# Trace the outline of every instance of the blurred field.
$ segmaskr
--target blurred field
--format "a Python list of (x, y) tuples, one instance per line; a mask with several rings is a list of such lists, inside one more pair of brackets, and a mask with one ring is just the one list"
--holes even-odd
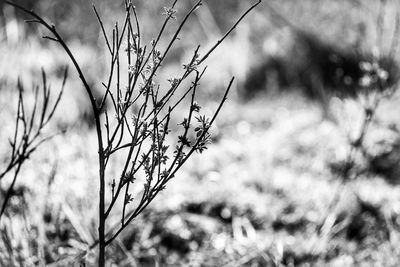
[[(294, 86), (283, 92), (272, 78), (252, 99), (243, 100), (243, 86), (249, 71), (267, 57), (267, 52), (276, 45), (278, 53), (285, 44), (284, 26), (275, 24), (267, 6), (262, 4), (206, 62), (209, 66), (199, 93), (205, 109), (213, 110), (232, 74), (238, 79), (213, 131), (213, 142), (203, 154), (194, 156), (154, 202), (108, 249), (108, 266), (400, 266), (400, 173), (399, 98), (397, 93), (390, 99), (382, 101), (365, 142), (370, 157), (356, 158), (357, 178), (343, 184), (336, 172), (346, 158), (350, 146), (347, 135), (356, 135), (362, 121), (362, 110), (357, 101), (331, 99), (329, 111), (337, 118), (336, 122), (325, 118), (320, 102), (307, 98)], [(0, 223), (0, 266), (78, 266), (84, 262), (90, 267), (96, 263), (95, 249), (83, 259), (76, 259), (97, 237), (97, 152), (95, 133), (84, 91), (75, 72), (71, 69), (61, 106), (47, 129), (47, 134), (65, 131), (41, 147), (23, 168), (7, 213)], [(63, 66), (70, 63), (60, 47), (40, 38), (42, 31), (22, 24), (22, 16), (9, 7), (3, 7), (0, 22), (0, 112), (1, 123), (0, 166), (6, 160), (7, 140), (11, 134), (17, 99), (16, 83), (19, 76), (28, 89), (32, 82), (40, 83), (40, 67), (45, 68), (53, 88), (59, 88)], [(379, 10), (379, 1), (356, 1), (344, 0), (304, 1), (287, 0), (268, 2), (299, 27), (341, 47), (350, 48), (359, 38), (361, 21), (365, 28), (361, 48), (371, 52), (378, 41), (382, 43), (381, 50), (385, 52), (393, 31), (394, 12), (388, 11), (385, 16), (383, 35), (377, 41), (376, 20)], [(41, 0), (35, 8), (54, 22), (68, 39), (68, 43), (91, 82), (99, 91), (107, 72), (106, 59), (103, 55), (106, 48), (88, 2), (83, 0), (65, 1)], [(204, 48), (212, 46), (248, 5), (249, 1), (216, 1), (208, 0), (191, 21), (159, 79), (164, 82), (175, 74), (199, 42)], [(165, 2), (142, 1), (137, 3), (147, 39), (151, 37), (161, 20), (160, 12)], [(122, 21), (122, 6), (117, 2), (95, 0), (95, 4), (105, 19), (107, 28), (116, 20)], [(181, 1), (179, 15), (195, 1)], [(1, 181), (2, 192), (9, 181)], [(329, 217), (335, 220), (329, 227)], [(115, 215), (111, 221), (119, 222)]]

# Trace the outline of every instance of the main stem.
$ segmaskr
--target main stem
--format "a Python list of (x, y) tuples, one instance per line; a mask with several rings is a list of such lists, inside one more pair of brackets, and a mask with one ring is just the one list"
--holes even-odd
[(95, 115), (96, 123), (96, 130), (98, 138), (99, 158), (98, 156), (99, 162), (99, 186), (100, 184), (99, 191), (99, 226), (98, 230), (99, 234), (99, 252), (98, 267), (105, 267), (105, 219), (106, 221), (105, 214), (105, 162), (101, 131), (100, 124), (100, 117)]

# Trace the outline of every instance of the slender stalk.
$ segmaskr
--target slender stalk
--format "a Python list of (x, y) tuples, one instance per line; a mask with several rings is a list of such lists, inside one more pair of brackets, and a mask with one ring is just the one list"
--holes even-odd
[(105, 265), (105, 218), (104, 214), (105, 200), (105, 161), (102, 134), (100, 115), (100, 111), (96, 105), (96, 101), (91, 88), (87, 82), (83, 73), (77, 61), (67, 45), (56, 29), (54, 25), (50, 25), (33, 11), (28, 10), (23, 7), (11, 2), (5, 1), (9, 4), (23, 11), (32, 16), (36, 20), (28, 21), (39, 23), (49, 30), (54, 36), (47, 38), (59, 43), (67, 54), (74, 66), (83, 84), (91, 104), (94, 120), (95, 118), (95, 126), (97, 135), (98, 147), (99, 176), (99, 226), (98, 230), (99, 234), (99, 258), (98, 265), (102, 267)]

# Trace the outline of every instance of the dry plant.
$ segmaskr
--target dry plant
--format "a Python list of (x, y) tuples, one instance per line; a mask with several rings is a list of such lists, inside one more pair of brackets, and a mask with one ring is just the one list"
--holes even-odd
[[(131, 1), (125, 1), (125, 18), (121, 28), (116, 23), (109, 37), (106, 33), (103, 21), (94, 7), (94, 10), (99, 22), (110, 60), (107, 80), (103, 83), (104, 91), (101, 101), (96, 101), (93, 91), (70, 49), (55, 27), (47, 22), (39, 14), (12, 3), (8, 3), (28, 13), (33, 19), (27, 22), (38, 23), (46, 28), (53, 35), (44, 37), (61, 45), (71, 60), (82, 82), (92, 109), (98, 144), (99, 213), (98, 241), (91, 248), (99, 244), (98, 265), (104, 267), (106, 248), (154, 199), (166, 186), (182, 166), (195, 152), (202, 153), (210, 142), (210, 135), (209, 131), (226, 100), (234, 79), (231, 79), (217, 108), (209, 118), (201, 112), (201, 107), (196, 101), (196, 94), (200, 82), (206, 70), (202, 64), (236, 27), (248, 13), (261, 3), (261, 0), (250, 6), (231, 28), (207, 51), (201, 57), (199, 53), (200, 45), (195, 49), (191, 58), (183, 67), (182, 74), (177, 77), (170, 77), (168, 88), (163, 88), (155, 79), (174, 44), (179, 40), (182, 29), (192, 15), (202, 4), (200, 0), (183, 16), (175, 31), (169, 39), (165, 48), (161, 48), (161, 40), (166, 39), (165, 32), (171, 21), (177, 20), (176, 0), (169, 7), (164, 9), (163, 14), (165, 18), (157, 35), (148, 46), (144, 44), (141, 25), (135, 7)], [(190, 100), (186, 113), (180, 124), (180, 133), (171, 134), (170, 126), (171, 118), (180, 118), (176, 108), (183, 104), (186, 99)], [(124, 163), (117, 176), (107, 180), (107, 170), (112, 158), (123, 155)], [(107, 220), (120, 202), (121, 204), (120, 223), (115, 227), (107, 228)], [(142, 186), (143, 189), (139, 195), (133, 195), (132, 190), (133, 186)], [(112, 180), (109, 193), (106, 186), (108, 180)], [(141, 176), (145, 177), (144, 183), (138, 185)], [(111, 195), (110, 201), (106, 203), (106, 195)], [(122, 64), (122, 59), (127, 60), (128, 66)], [(123, 73), (127, 74), (127, 80), (122, 80)], [(106, 109), (106, 103), (110, 103), (110, 108)], [(184, 81), (192, 81), (189, 85)]]
[(13, 193), (13, 190), (18, 176), (23, 165), (37, 149), (42, 144), (51, 138), (52, 136), (43, 137), (43, 130), (52, 118), (61, 99), (68, 74), (67, 67), (64, 72), (62, 84), (61, 88), (55, 99), (53, 104), (52, 99), (45, 71), (42, 68), (42, 86), (33, 86), (32, 91), (34, 96), (33, 103), (33, 108), (26, 104), (26, 95), (24, 87), (19, 79), (17, 84), (18, 92), (17, 113), (15, 117), (15, 127), (11, 138), (9, 139), (10, 149), (5, 166), (0, 173), (0, 182), (9, 173), (14, 172), (11, 182), (8, 186), (8, 189), (4, 191), (5, 195), (1, 205), (0, 216), (0, 220), (3, 215), (7, 207), (8, 202)]

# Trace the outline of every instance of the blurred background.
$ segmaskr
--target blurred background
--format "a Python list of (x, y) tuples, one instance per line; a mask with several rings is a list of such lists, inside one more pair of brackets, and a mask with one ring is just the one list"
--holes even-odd
[[(203, 154), (194, 156), (149, 207), (109, 248), (108, 263), (112, 266), (398, 266), (400, 255), (400, 172), (399, 99), (396, 90), (399, 75), (397, 46), (400, 10), (396, 1), (362, 0), (272, 0), (261, 3), (234, 31), (206, 62), (208, 68), (198, 93), (205, 109), (214, 110), (231, 77), (236, 77), (233, 88), (213, 130), (213, 142)], [(61, 84), (64, 67), (70, 64), (70, 73), (62, 100), (54, 118), (46, 128), (46, 135), (63, 132), (41, 146), (22, 169), (7, 211), (0, 224), (0, 265), (21, 266), (54, 266), (79, 265), (74, 256), (85, 250), (97, 237), (97, 159), (96, 136), (88, 102), (82, 84), (63, 50), (55, 43), (40, 37), (47, 33), (35, 24), (23, 23), (27, 16), (0, 1), (0, 115), (1, 121), (0, 170), (6, 165), (9, 147), (8, 140), (13, 132), (18, 97), (17, 84), (18, 78), (27, 88), (41, 80), (41, 67), (47, 72), (52, 88), (58, 89)], [(100, 94), (108, 72), (107, 49), (90, 1), (81, 0), (59, 1), (14, 1), (35, 11), (54, 24), (67, 42), (92, 86)], [(194, 13), (158, 76), (161, 83), (178, 73), (200, 43), (200, 54), (213, 46), (253, 2), (249, 1), (229, 0), (221, 1), (203, 0), (203, 6)], [(170, 5), (170, 1), (135, 1), (144, 38), (147, 43), (156, 35), (163, 20), (163, 7)], [(107, 31), (124, 20), (124, 1), (93, 0)], [(351, 143), (361, 134), (366, 113), (364, 91), (368, 89), (368, 95), (378, 92), (380, 101), (360, 146)], [(378, 64), (377, 77), (386, 78), (375, 92), (372, 85), (365, 86), (365, 70)], [(167, 30), (167, 36), (175, 31), (179, 21), (196, 1), (178, 1), (177, 20)], [(88, 267), (95, 263), (95, 250), (84, 258)], [(3, 195), (12, 177), (5, 177), (0, 184)], [(342, 176), (347, 166), (353, 175)]]

